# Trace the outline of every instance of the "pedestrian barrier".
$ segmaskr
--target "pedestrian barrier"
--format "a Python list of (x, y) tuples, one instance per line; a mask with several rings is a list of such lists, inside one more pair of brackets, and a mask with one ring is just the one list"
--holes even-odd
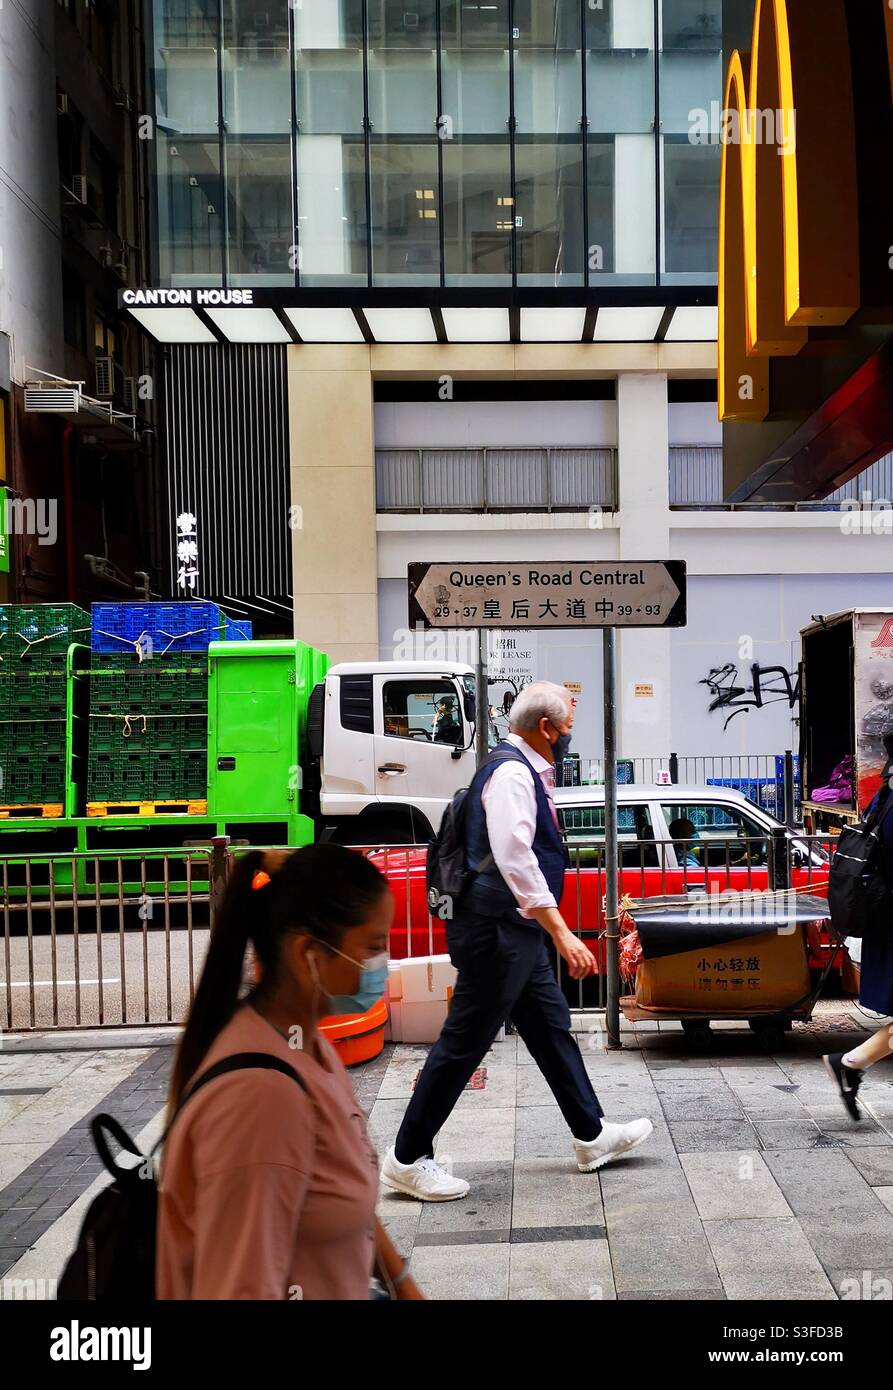
[[(179, 1025), (189, 1008), (229, 869), (250, 847), (220, 837), (193, 847), (65, 853), (8, 853), (0, 857), (0, 1032)], [(620, 892), (633, 899), (690, 894), (693, 913), (722, 906), (723, 895), (793, 887), (797, 892), (825, 895), (833, 840), (826, 836), (785, 836), (781, 828), (773, 835), (749, 839), (708, 833), (688, 845), (699, 861), (686, 865), (678, 842), (622, 840), (618, 865)], [(596, 958), (597, 973), (582, 980), (571, 980), (564, 962), (548, 944), (554, 970), (570, 1007), (593, 1015), (606, 1004), (605, 846), (592, 836), (587, 842), (569, 825), (570, 863), (560, 907), (569, 926)], [(396, 905), (388, 944), (392, 962), (445, 955), (448, 922), (431, 914), (426, 897), (424, 846), (358, 846), (387, 877)], [(812, 968), (826, 962), (834, 944), (827, 937), (812, 942)], [(379, 1046), (378, 1022), (358, 1035), (357, 1047)], [(425, 995), (440, 1000), (440, 983), (435, 980)]]

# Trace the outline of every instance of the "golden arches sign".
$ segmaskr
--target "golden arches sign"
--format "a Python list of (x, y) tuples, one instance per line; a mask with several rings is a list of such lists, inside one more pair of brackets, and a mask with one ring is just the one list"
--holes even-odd
[(769, 358), (799, 353), (807, 341), (807, 328), (845, 324), (859, 306), (859, 248), (852, 79), (844, 0), (756, 0), (750, 58), (734, 51), (728, 65), (723, 116), (719, 226), (719, 270), (718, 399), (720, 420), (764, 420), (769, 412)]

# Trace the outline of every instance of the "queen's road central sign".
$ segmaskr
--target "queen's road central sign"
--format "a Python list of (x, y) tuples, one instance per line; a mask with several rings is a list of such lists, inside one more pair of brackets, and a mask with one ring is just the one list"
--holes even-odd
[(412, 563), (408, 568), (410, 625), (437, 628), (493, 628), (656, 627), (683, 626), (686, 621), (686, 565), (682, 560), (658, 561), (528, 562), (517, 564), (481, 563)]

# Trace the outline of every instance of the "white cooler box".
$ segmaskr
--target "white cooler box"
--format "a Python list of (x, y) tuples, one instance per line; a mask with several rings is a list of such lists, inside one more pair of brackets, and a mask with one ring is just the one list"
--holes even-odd
[(388, 985), (389, 1022), (386, 1037), (393, 1041), (411, 1043), (430, 1043), (436, 1040), (445, 1021), (457, 975), (448, 955), (440, 955), (389, 961)]
[[(447, 954), (390, 961), (388, 971), (388, 998), (389, 1020), (385, 1035), (390, 1041), (408, 1043), (432, 1043), (438, 1038), (447, 1014), (458, 974)], [(503, 1041), (505, 1034), (502, 1028), (497, 1039)]]

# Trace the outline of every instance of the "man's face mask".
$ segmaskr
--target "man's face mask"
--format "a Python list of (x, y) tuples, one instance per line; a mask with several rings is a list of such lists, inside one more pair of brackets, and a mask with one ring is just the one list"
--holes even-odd
[(570, 747), (572, 736), (570, 732), (563, 733), (555, 729), (557, 736), (554, 741), (550, 741), (556, 765), (561, 766), (568, 753)]

